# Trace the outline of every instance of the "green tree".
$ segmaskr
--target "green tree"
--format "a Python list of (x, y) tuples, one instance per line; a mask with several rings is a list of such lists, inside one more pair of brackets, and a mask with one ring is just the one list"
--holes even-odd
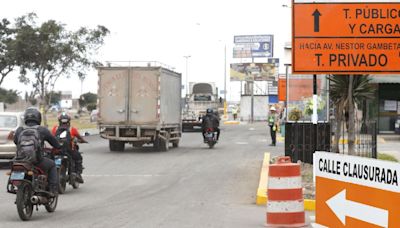
[(18, 100), (18, 92), (15, 90), (9, 90), (2, 88), (0, 88), (0, 102), (3, 102), (8, 104), (12, 104), (17, 102)]
[(10, 22), (6, 19), (2, 19), (2, 21), (0, 21), (0, 87), (3, 82), (6, 76), (13, 71), (16, 65), (15, 46), (15, 41), (13, 38), (14, 33), (14, 29), (10, 28)]
[[(342, 122), (345, 121), (347, 122), (348, 129), (348, 136), (349, 154), (354, 154), (355, 130), (355, 113), (356, 107), (360, 107), (364, 100), (373, 98), (375, 91), (374, 87), (370, 83), (370, 78), (366, 75), (332, 75), (329, 77), (330, 83), (330, 98), (334, 106), (335, 110), (335, 120), (336, 122), (335, 139), (333, 147), (333, 151), (339, 153), (339, 140), (341, 136), (341, 132)], [(344, 119), (345, 113), (348, 113), (348, 119)]]
[(96, 104), (97, 102), (97, 94), (96, 94), (89, 92), (88, 93), (82, 94), (79, 99), (79, 104), (81, 107), (85, 107), (89, 104)]
[[(104, 44), (104, 38), (109, 32), (107, 28), (103, 26), (99, 26), (94, 29), (90, 29), (83, 27), (75, 31), (68, 31), (65, 27), (65, 25), (50, 19), (38, 26), (35, 21), (37, 16), (33, 13), (21, 17), (16, 20), (16, 46), (17, 56), (20, 57), (18, 62), (21, 69), (21, 81), (26, 82), (31, 82), (34, 88), (38, 91), (41, 110), (44, 112), (44, 124), (47, 125), (46, 114), (48, 106), (45, 99), (47, 94), (53, 89), (59, 77), (70, 77), (70, 75), (78, 75), (79, 78), (85, 77), (87, 69), (98, 64), (94, 59), (96, 52)], [(33, 73), (33, 78), (29, 78), (28, 72)]]

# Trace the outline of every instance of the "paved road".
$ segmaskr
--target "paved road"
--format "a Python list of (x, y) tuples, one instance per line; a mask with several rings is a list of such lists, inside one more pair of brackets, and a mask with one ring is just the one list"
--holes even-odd
[(84, 153), (85, 177), (86, 183), (77, 191), (69, 187), (66, 194), (60, 196), (59, 204), (55, 213), (49, 214), (41, 207), (38, 212), (34, 212), (32, 221), (21, 223), (14, 204), (15, 196), (5, 192), (6, 176), (6, 169), (0, 170), (0, 222), (0, 227), (32, 227), (33, 225), (43, 227), (171, 227), (264, 227), (266, 207), (255, 206), (255, 197), (263, 154), (267, 151), (273, 152), (273, 156), (283, 153), (282, 146), (272, 148), (267, 146), (270, 142), (263, 124), (223, 126), (220, 143), (210, 150), (202, 142), (200, 133), (184, 133), (180, 147), (166, 152), (154, 152), (152, 148), (134, 149), (128, 145), (126, 152), (108, 152), (108, 142), (96, 136), (89, 137), (90, 144), (80, 146)]

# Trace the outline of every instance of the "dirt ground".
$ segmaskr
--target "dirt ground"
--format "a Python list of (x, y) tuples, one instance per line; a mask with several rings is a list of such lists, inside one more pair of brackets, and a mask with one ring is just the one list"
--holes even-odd
[(315, 199), (315, 186), (313, 182), (313, 165), (311, 164), (304, 163), (300, 163), (301, 169), (302, 178), (303, 194), (305, 199)]

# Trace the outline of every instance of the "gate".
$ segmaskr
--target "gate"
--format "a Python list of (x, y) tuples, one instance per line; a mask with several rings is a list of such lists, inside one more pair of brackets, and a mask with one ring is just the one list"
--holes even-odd
[(320, 123), (316, 124), (308, 123), (285, 123), (285, 156), (290, 156), (293, 162), (297, 162), (299, 160), (306, 163), (312, 164), (313, 160), (313, 153), (316, 151), (330, 151), (331, 144), (330, 125), (329, 123)]

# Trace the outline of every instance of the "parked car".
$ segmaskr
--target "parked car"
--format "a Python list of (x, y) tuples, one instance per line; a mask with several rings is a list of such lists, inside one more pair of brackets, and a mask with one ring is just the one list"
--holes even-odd
[(3, 159), (7, 159), (12, 158), (15, 156), (16, 150), (16, 146), (13, 141), (14, 132), (15, 132), (17, 128), (24, 125), (23, 116), (23, 112), (1, 112), (0, 115), (0, 158)]

